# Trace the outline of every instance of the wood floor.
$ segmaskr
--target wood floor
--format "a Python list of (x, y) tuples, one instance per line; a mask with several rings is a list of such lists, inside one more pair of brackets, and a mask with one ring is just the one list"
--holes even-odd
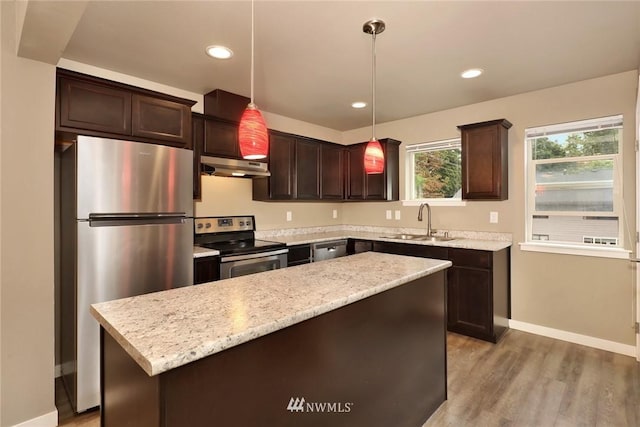
[[(490, 427), (497, 426), (568, 427), (581, 426), (640, 427), (640, 364), (633, 358), (522, 332), (511, 329), (497, 345), (450, 333), (448, 337), (448, 399), (422, 427)], [(75, 427), (99, 427), (99, 410), (73, 417), (62, 387), (57, 385), (56, 392), (60, 426)]]

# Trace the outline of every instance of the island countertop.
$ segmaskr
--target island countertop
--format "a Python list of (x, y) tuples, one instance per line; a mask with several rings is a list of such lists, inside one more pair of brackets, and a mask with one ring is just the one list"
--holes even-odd
[(446, 261), (370, 252), (361, 254), (204, 284), (180, 288), (91, 305), (91, 312), (101, 325), (150, 376), (156, 375), (357, 301), (449, 267), (452, 262)]

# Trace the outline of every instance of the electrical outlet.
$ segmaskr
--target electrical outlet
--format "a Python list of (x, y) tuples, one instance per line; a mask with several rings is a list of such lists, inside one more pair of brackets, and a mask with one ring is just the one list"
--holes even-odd
[(401, 211), (399, 210), (395, 210), (395, 220), (400, 220), (401, 218)]
[(386, 210), (386, 218), (387, 220), (391, 220), (392, 218), (392, 211), (390, 210)]
[(490, 223), (498, 223), (499, 219), (499, 217), (498, 212), (494, 211), (491, 211), (490, 214), (490, 219), (489, 217)]
[(292, 221), (292, 213), (291, 211), (287, 211), (286, 214), (286, 221)]
[(333, 209), (332, 214), (333, 219), (336, 219), (338, 216), (337, 210), (335, 209)]

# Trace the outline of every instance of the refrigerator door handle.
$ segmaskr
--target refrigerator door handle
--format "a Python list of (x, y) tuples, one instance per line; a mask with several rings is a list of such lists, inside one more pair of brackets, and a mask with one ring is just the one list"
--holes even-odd
[(94, 218), (89, 219), (89, 227), (106, 227), (121, 226), (144, 225), (155, 225), (178, 224), (185, 223), (189, 218), (182, 216), (160, 216), (146, 217), (119, 216), (117, 217), (102, 217), (98, 219)]
[(89, 220), (108, 220), (112, 219), (116, 220), (123, 219), (152, 219), (160, 217), (186, 217), (186, 212), (153, 212), (149, 213), (145, 212), (146, 213), (89, 213)]

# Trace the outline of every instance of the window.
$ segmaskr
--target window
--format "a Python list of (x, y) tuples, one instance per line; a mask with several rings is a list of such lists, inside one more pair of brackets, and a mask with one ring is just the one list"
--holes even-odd
[(407, 174), (406, 199), (410, 201), (419, 201), (428, 200), (432, 202), (456, 202), (461, 203), (461, 158), (460, 139), (449, 140), (409, 145), (406, 149), (407, 157), (406, 164)]
[(525, 132), (527, 155), (527, 242), (546, 243), (581, 246), (587, 248), (597, 247), (622, 248), (622, 172), (621, 163), (622, 116), (616, 116), (528, 129)]

